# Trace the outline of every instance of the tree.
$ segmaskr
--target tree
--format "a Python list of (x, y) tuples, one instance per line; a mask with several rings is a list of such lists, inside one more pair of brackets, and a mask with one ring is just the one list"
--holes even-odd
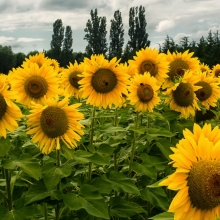
[(135, 52), (141, 49), (147, 47), (145, 46), (150, 46), (150, 42), (148, 39), (148, 33), (146, 33), (147, 21), (146, 23), (145, 12), (145, 8), (142, 6), (138, 7), (131, 7), (129, 13), (129, 27), (128, 34), (130, 38), (130, 39), (127, 44), (130, 49), (131, 50)]
[(109, 57), (110, 59), (114, 57), (121, 58), (122, 53), (123, 49), (124, 41), (124, 32), (122, 20), (121, 12), (118, 10), (114, 12), (114, 19), (111, 20), (110, 35), (109, 55)]
[(61, 60), (60, 62), (61, 66), (65, 66), (64, 67), (70, 63), (68, 62), (73, 62), (73, 56), (72, 52), (73, 52), (72, 46), (73, 42), (72, 31), (71, 26), (66, 26), (65, 31), (65, 35), (62, 47)]
[(190, 45), (189, 41), (189, 37), (187, 36), (185, 36), (181, 38), (180, 41), (180, 45), (182, 50), (184, 51), (189, 49), (189, 43)]
[(99, 18), (97, 9), (93, 10), (95, 11), (91, 10), (90, 15), (91, 15), (91, 19), (89, 19), (84, 30), (86, 33), (84, 37), (85, 40), (87, 40), (88, 44), (86, 47), (86, 53), (89, 58), (92, 54), (103, 54), (105, 55), (107, 51), (107, 44), (106, 33), (107, 35), (106, 26), (106, 18), (104, 17), (100, 17)]
[(7, 75), (10, 70), (14, 67), (15, 67), (16, 63), (16, 57), (15, 57), (13, 52), (11, 46), (4, 46), (0, 45), (0, 73), (3, 73)]
[(15, 64), (15, 68), (16, 68), (22, 65), (22, 64), (25, 60), (26, 56), (24, 53), (20, 52), (15, 54), (14, 54), (16, 62)]
[(172, 38), (167, 35), (165, 40), (163, 44), (162, 42), (162, 46), (160, 46), (160, 52), (167, 53), (168, 49), (171, 53), (175, 51), (176, 51), (177, 47), (177, 46)]
[(64, 37), (64, 28), (62, 22), (62, 20), (61, 19), (57, 19), (53, 24), (53, 32), (51, 44), (52, 56), (51, 58), (53, 58), (57, 60), (58, 62), (60, 61), (60, 57), (62, 46), (63, 41)]

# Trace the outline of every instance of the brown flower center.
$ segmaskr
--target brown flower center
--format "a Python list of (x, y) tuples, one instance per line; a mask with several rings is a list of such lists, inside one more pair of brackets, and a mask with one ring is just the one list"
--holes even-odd
[(112, 91), (115, 87), (117, 84), (117, 80), (116, 76), (111, 70), (107, 69), (101, 69), (94, 73), (94, 75), (92, 77), (91, 83), (93, 88), (94, 88), (96, 92), (101, 93), (108, 93)]
[(189, 83), (185, 83), (181, 82), (177, 87), (175, 91), (173, 91), (173, 98), (176, 104), (177, 104), (182, 107), (187, 107), (193, 104), (194, 98), (194, 91), (192, 85)]
[(40, 119), (40, 124), (43, 131), (49, 138), (55, 138), (64, 135), (65, 133), (68, 129), (68, 119), (66, 114), (64, 110), (58, 107), (50, 106), (45, 109), (42, 112)]
[(137, 90), (137, 96), (139, 97), (140, 101), (146, 103), (148, 102), (153, 98), (154, 92), (151, 86), (147, 84), (140, 83), (140, 84)]
[(185, 72), (185, 70), (188, 70), (189, 68), (189, 67), (187, 63), (187, 62), (181, 59), (177, 59), (173, 61), (170, 64), (170, 71), (168, 72), (169, 78), (173, 81), (176, 79), (174, 78), (178, 78), (183, 76)]
[(220, 69), (217, 69), (214, 74), (215, 74), (216, 77), (219, 77), (220, 75)]
[(210, 210), (214, 208), (219, 205), (220, 205), (220, 161), (212, 160), (214, 161), (212, 161), (201, 160), (195, 163), (194, 163), (190, 171), (188, 179), (189, 193), (190, 200), (193, 206), (199, 209), (206, 210)]
[(212, 88), (209, 83), (202, 81), (200, 81), (194, 85), (199, 86), (203, 87), (199, 89), (200, 90), (195, 91), (195, 93), (197, 97), (200, 101), (204, 101), (209, 98), (212, 94)]
[(79, 89), (80, 84), (78, 83), (82, 78), (83, 77), (79, 77), (78, 74), (82, 73), (78, 71), (76, 71), (72, 72), (69, 76), (69, 81), (72, 86), (77, 89)]
[(7, 104), (2, 94), (0, 94), (0, 121), (4, 116), (5, 115), (7, 108)]
[(140, 73), (143, 74), (145, 73), (143, 72), (148, 72), (152, 75), (150, 76), (154, 76), (155, 77), (158, 72), (158, 68), (157, 65), (152, 62), (153, 61), (148, 60), (143, 62), (142, 62), (140, 66)]
[(40, 99), (41, 98), (46, 94), (48, 90), (48, 86), (47, 81), (41, 76), (37, 75), (33, 75), (26, 79), (24, 86), (25, 91), (29, 97), (36, 99)]

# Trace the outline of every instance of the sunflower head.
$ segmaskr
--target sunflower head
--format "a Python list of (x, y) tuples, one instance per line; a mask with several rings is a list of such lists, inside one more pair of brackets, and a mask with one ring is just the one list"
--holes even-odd
[(7, 104), (2, 94), (0, 94), (0, 121), (2, 119), (6, 112), (7, 106)]
[(172, 86), (176, 79), (177, 80), (178, 80), (184, 76), (186, 71), (191, 71), (196, 72), (194, 71), (199, 71), (200, 67), (198, 58), (193, 58), (193, 52), (189, 54), (189, 50), (188, 50), (183, 53), (174, 52), (171, 54), (168, 50), (167, 55), (167, 60), (169, 63), (169, 69), (168, 73), (167, 73), (169, 77), (165, 80), (165, 82), (163, 86), (163, 88), (166, 88)]
[(69, 148), (74, 148), (78, 145), (75, 143), (81, 139), (80, 135), (83, 135), (82, 125), (80, 124), (79, 120), (83, 119), (83, 114), (79, 112), (75, 109), (81, 105), (81, 104), (68, 105), (68, 98), (66, 98), (61, 101), (53, 100), (47, 100), (47, 105), (43, 106), (43, 105), (33, 103), (31, 111), (31, 114), (27, 116), (28, 118), (27, 122), (28, 128), (27, 134), (33, 134), (32, 142), (39, 144), (42, 153), (48, 154), (55, 149), (60, 150), (60, 140)]
[(202, 129), (198, 124), (194, 124), (193, 133), (186, 128), (183, 133), (184, 138), (179, 141), (176, 146), (171, 148), (174, 153), (169, 157), (173, 160), (171, 162), (176, 171), (166, 179), (159, 183), (160, 186), (166, 186), (172, 190), (178, 190), (169, 207), (169, 212), (175, 212), (174, 220), (175, 218), (182, 220), (189, 219), (206, 219), (215, 220), (219, 214), (220, 202), (220, 154), (219, 129), (217, 125), (212, 131), (211, 124), (205, 124)]
[(54, 71), (53, 67), (46, 65), (48, 64), (43, 64), (40, 68), (36, 63), (31, 63), (29, 68), (27, 65), (22, 68), (18, 68), (13, 71), (10, 72), (9, 77), (12, 90), (17, 91), (18, 95), (16, 96), (16, 100), (21, 103), (26, 105), (31, 106), (31, 102), (33, 101), (37, 103), (45, 103), (45, 98), (47, 99), (56, 97), (58, 95), (58, 91), (59, 85), (58, 83), (57, 72)]
[(157, 81), (155, 77), (151, 76), (150, 73), (144, 73), (143, 75), (137, 74), (132, 78), (131, 79), (128, 89), (129, 90), (128, 99), (129, 100), (131, 105), (134, 105), (136, 111), (140, 111), (145, 112), (147, 111), (152, 112), (154, 107), (160, 102), (160, 98), (158, 96), (158, 91), (160, 87), (157, 85)]
[(220, 75), (220, 64), (215, 64), (217, 65), (213, 66), (211, 74), (216, 77), (219, 77)]
[(183, 78), (180, 78), (178, 83), (177, 83), (172, 87), (168, 89), (164, 93), (169, 96), (164, 102), (169, 104), (171, 109), (176, 111), (181, 112), (180, 118), (181, 117), (187, 118), (191, 115), (195, 116), (195, 110), (200, 108), (199, 107), (197, 103), (198, 98), (196, 97), (195, 92), (196, 91), (202, 87), (196, 86), (195, 87), (195, 82), (197, 82), (198, 78), (191, 71), (187, 71), (186, 73), (185, 71)]
[(76, 60), (74, 64), (70, 63), (68, 67), (63, 70), (60, 75), (61, 75), (61, 81), (62, 79), (61, 87), (63, 87), (66, 91), (66, 92), (72, 96), (77, 97), (75, 98), (80, 98), (82, 93), (80, 91), (80, 86), (79, 82), (82, 78), (82, 76), (79, 76), (82, 74), (83, 70), (83, 64), (78, 64)]
[(80, 91), (82, 91), (82, 98), (88, 98), (87, 103), (96, 106), (100, 108), (105, 108), (110, 107), (114, 104), (116, 107), (120, 106), (123, 100), (122, 94), (127, 95), (127, 87), (129, 76), (126, 72), (124, 66), (119, 64), (119, 60), (114, 58), (109, 61), (105, 59), (103, 55), (97, 56), (99, 55), (91, 56), (91, 59), (86, 58), (84, 61), (84, 70), (80, 76), (83, 78), (79, 81), (80, 87)]
[(146, 47), (145, 49), (142, 49), (136, 52), (136, 56), (134, 56), (134, 60), (130, 60), (128, 61), (130, 66), (132, 66), (134, 68), (134, 72), (139, 74), (143, 74), (146, 72), (150, 73), (150, 75), (156, 78), (157, 78), (157, 82), (159, 86), (160, 85), (164, 82), (164, 79), (168, 77), (167, 73), (169, 68), (168, 63), (166, 60), (166, 55), (162, 53), (158, 53), (160, 52), (155, 48), (151, 49), (153, 48)]
[(38, 53), (34, 55), (31, 55), (27, 58), (25, 60), (22, 65), (23, 67), (28, 66), (26, 67), (30, 67), (31, 62), (32, 63), (36, 63), (40, 68), (47, 60), (47, 58), (46, 58), (44, 53), (42, 52)]

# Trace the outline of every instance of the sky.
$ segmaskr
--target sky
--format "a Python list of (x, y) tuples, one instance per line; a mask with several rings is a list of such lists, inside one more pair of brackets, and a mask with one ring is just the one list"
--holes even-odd
[(87, 42), (84, 38), (85, 34), (84, 30), (87, 22), (91, 17), (90, 12), (97, 8), (99, 17), (105, 16), (107, 21), (107, 38), (109, 42), (110, 21), (113, 17), (115, 11), (119, 10), (122, 15), (122, 20), (125, 33), (125, 45), (129, 39), (128, 34), (129, 8), (142, 5), (145, 9), (145, 13), (147, 25), (146, 31), (149, 35), (148, 39), (151, 41), (150, 47), (154, 48), (163, 43), (168, 34), (177, 44), (183, 36), (188, 36), (190, 41), (194, 40), (198, 43), (202, 36), (207, 37), (210, 30), (214, 33), (220, 29), (220, 0), (97, 0), (93, 1), (89, 0), (23, 0), (0, 0), (0, 45), (5, 46), (11, 46), (14, 53), (22, 52), (26, 54), (35, 50), (39, 51), (49, 50), (53, 32), (53, 24), (57, 19), (61, 19), (64, 26), (70, 25), (73, 32), (73, 52), (84, 52)]

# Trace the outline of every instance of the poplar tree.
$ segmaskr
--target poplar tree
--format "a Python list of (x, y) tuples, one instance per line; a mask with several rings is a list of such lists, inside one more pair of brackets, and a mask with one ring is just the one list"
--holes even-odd
[(84, 37), (85, 40), (87, 40), (88, 44), (85, 49), (87, 56), (91, 56), (93, 54), (103, 54), (105, 55), (108, 49), (107, 46), (107, 41), (106, 37), (107, 33), (106, 28), (106, 17), (100, 17), (99, 18), (97, 9), (93, 10), (95, 11), (91, 10), (90, 14), (92, 18), (87, 21), (86, 27), (84, 30), (86, 33)]
[(69, 62), (73, 62), (73, 53), (72, 55), (73, 50), (72, 47), (73, 43), (73, 39), (71, 26), (66, 26), (65, 31), (65, 35), (62, 47), (62, 53), (61, 66), (65, 66), (69, 64)]
[(121, 58), (122, 52), (123, 52), (124, 38), (124, 30), (122, 20), (121, 12), (118, 10), (114, 12), (114, 19), (111, 19), (110, 36), (109, 53), (109, 59), (113, 58), (114, 57)]
[(58, 61), (60, 60), (60, 56), (62, 48), (62, 44), (64, 39), (64, 28), (62, 22), (62, 20), (61, 19), (57, 19), (53, 24), (53, 33), (51, 43), (51, 48), (52, 52), (51, 56), (53, 57), (50, 57), (58, 60)]
[(128, 40), (128, 45), (133, 51), (137, 51), (150, 45), (150, 41), (148, 39), (148, 34), (146, 31), (147, 24), (145, 16), (145, 8), (142, 6), (138, 7), (131, 7), (129, 13), (129, 27), (128, 34), (130, 38), (129, 42)]

